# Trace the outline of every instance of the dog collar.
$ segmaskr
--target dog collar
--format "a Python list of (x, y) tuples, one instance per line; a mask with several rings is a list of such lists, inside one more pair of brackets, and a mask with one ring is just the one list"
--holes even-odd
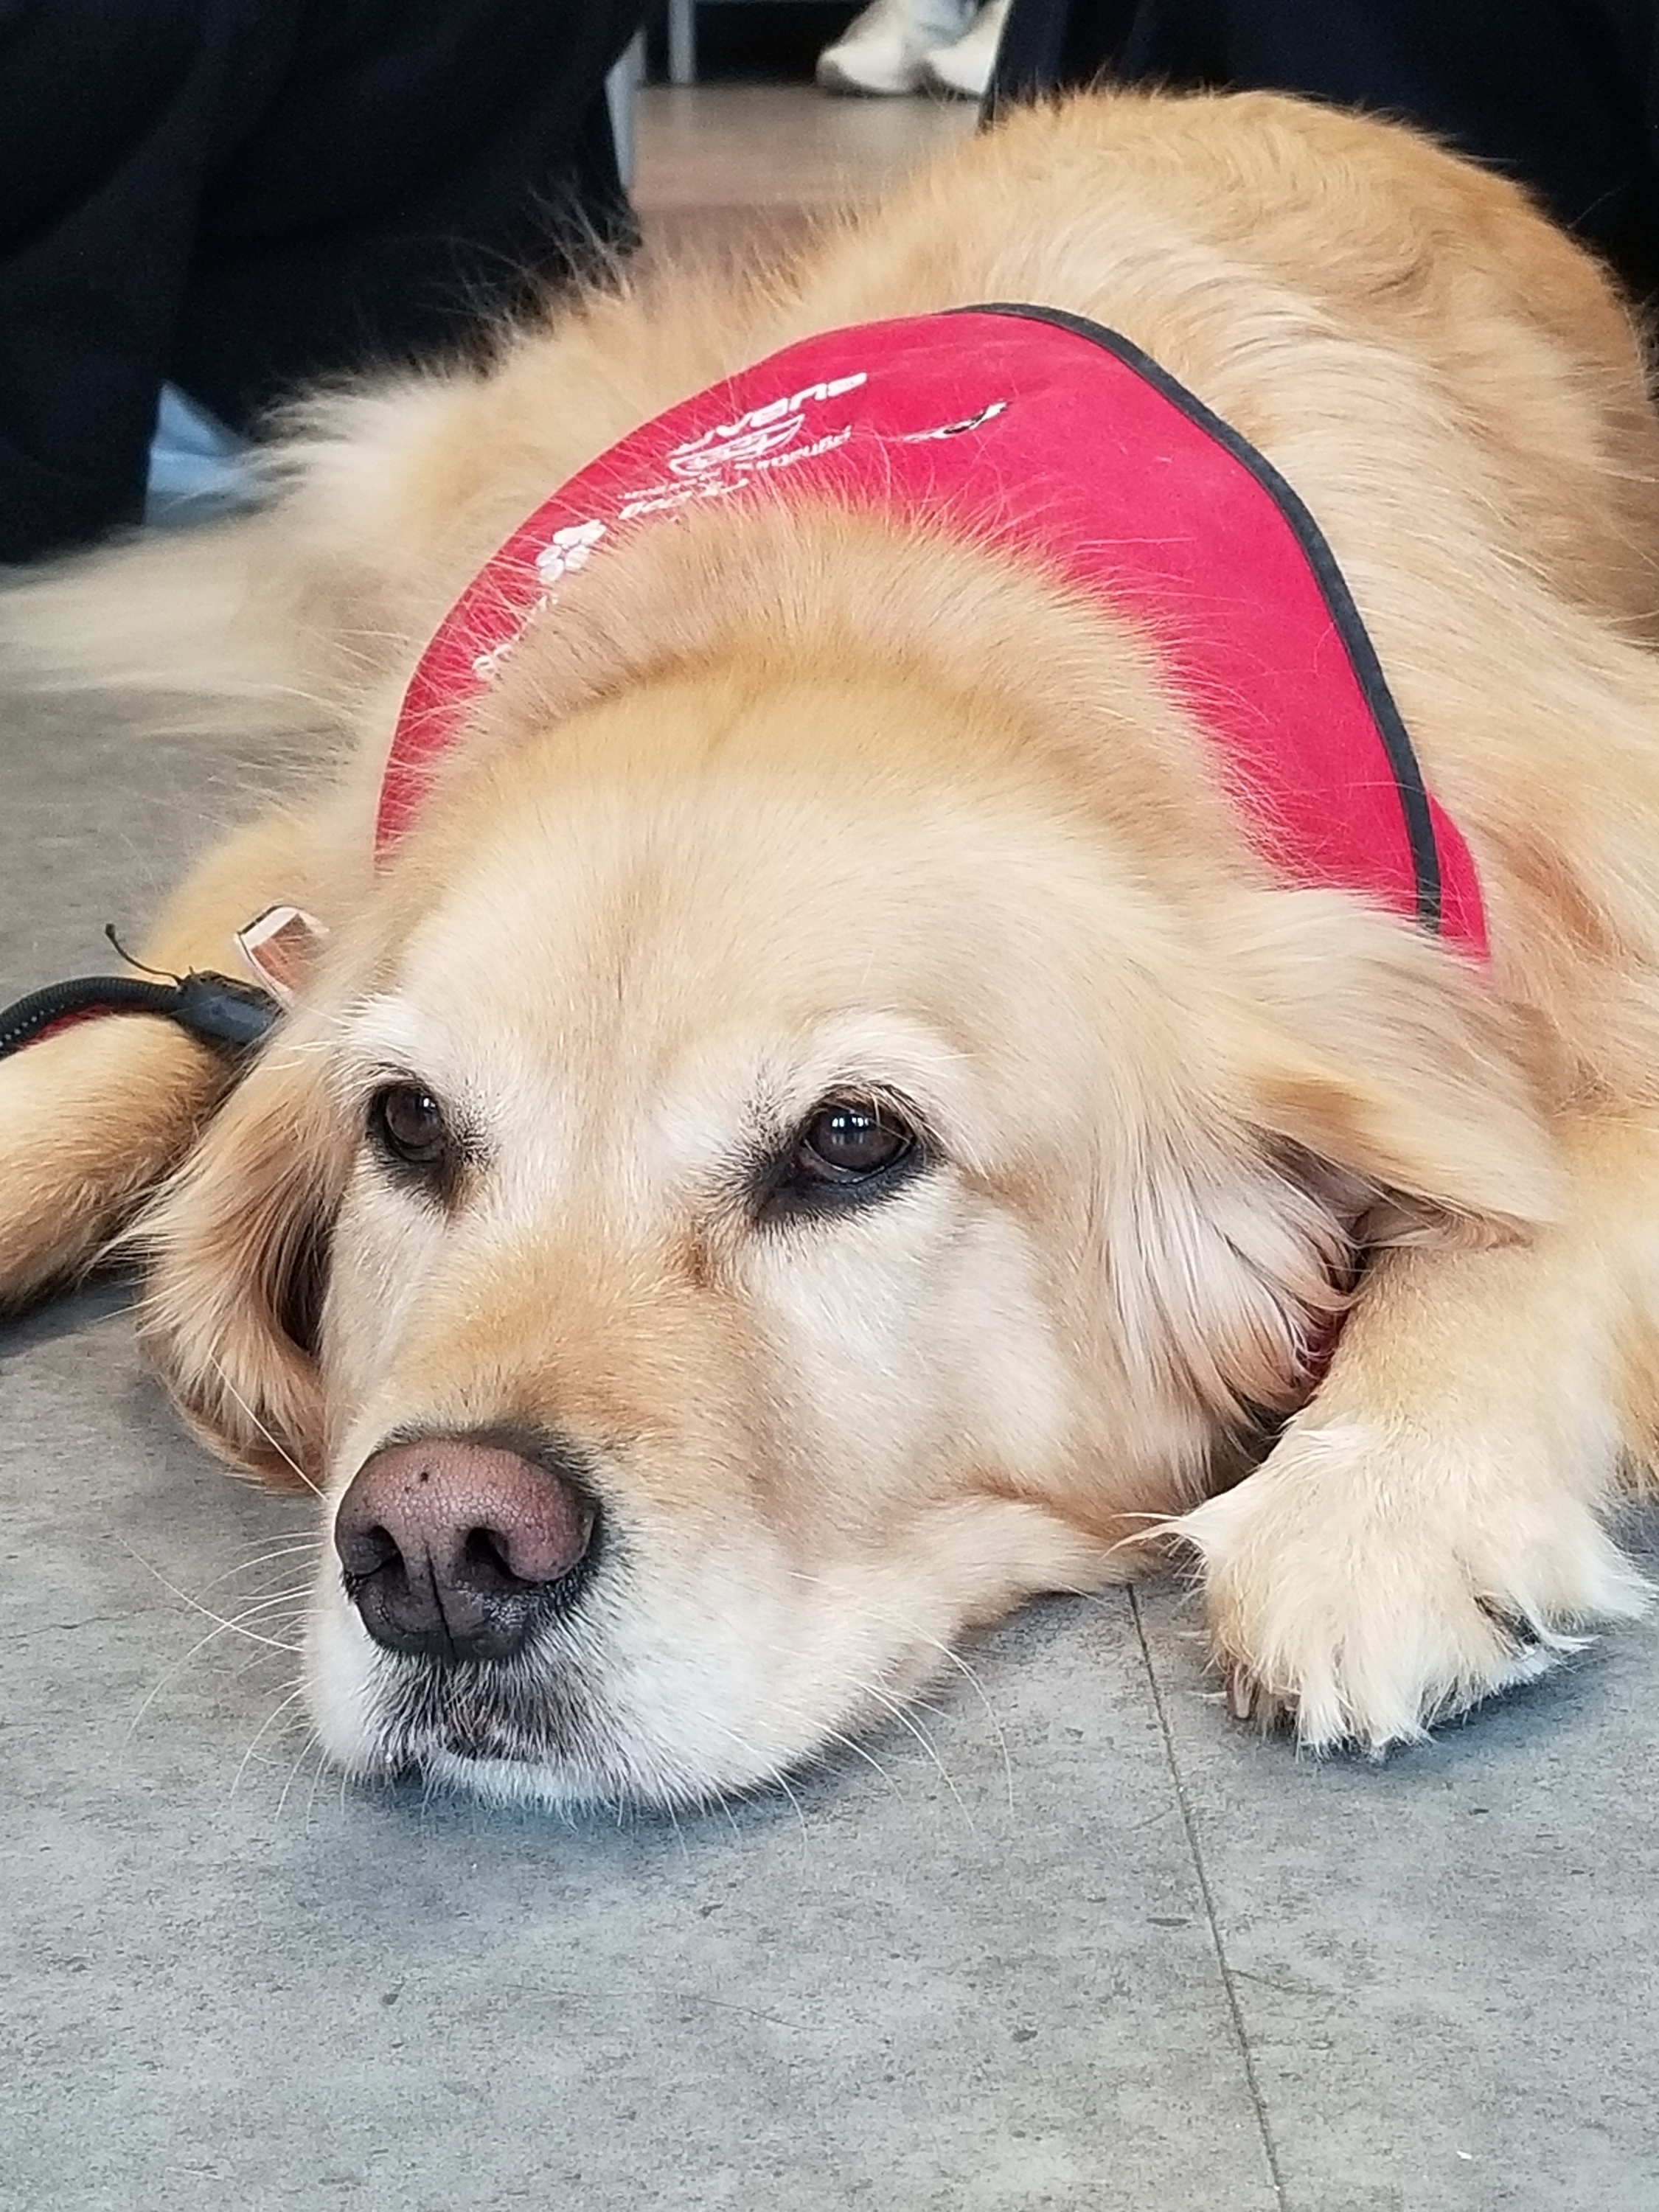
[(1428, 791), (1376, 653), (1325, 538), (1301, 500), (1265, 458), (1144, 353), (1115, 332), (1052, 309), (997, 304), (842, 329), (793, 345), (650, 420), (571, 477), (513, 533), (469, 585), (426, 647), (407, 690), (380, 788), (375, 850), (383, 856), (410, 823), (430, 775), (520, 636), (562, 585), (626, 536), (703, 508), (783, 492), (883, 512), (1028, 556), (1073, 586), (1145, 622), (1159, 642), (1177, 687), (1213, 743), (1266, 857), (1293, 883), (1348, 888), (1482, 959), (1487, 942), (1477, 871), (1462, 836)]

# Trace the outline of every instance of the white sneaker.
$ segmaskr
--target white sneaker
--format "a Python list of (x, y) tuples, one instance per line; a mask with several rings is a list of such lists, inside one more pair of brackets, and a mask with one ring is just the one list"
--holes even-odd
[(922, 58), (920, 78), (925, 86), (955, 96), (981, 100), (989, 86), (1010, 0), (988, 0), (965, 33), (953, 42), (931, 49)]
[(842, 38), (819, 55), (816, 77), (821, 88), (836, 93), (892, 95), (913, 93), (921, 86), (923, 58), (932, 50), (944, 48), (960, 40), (971, 14), (971, 0), (872, 0), (848, 27)]

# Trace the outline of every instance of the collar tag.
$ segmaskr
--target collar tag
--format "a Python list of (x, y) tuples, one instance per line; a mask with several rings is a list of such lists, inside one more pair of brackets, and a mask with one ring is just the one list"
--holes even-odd
[(307, 912), (289, 903), (270, 906), (236, 933), (236, 943), (252, 975), (285, 1008), (291, 1007), (327, 934), (326, 927)]

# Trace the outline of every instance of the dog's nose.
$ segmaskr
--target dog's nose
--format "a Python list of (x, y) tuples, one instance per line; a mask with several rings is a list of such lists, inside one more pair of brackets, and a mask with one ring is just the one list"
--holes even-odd
[(537, 1623), (572, 1589), (571, 1577), (591, 1550), (597, 1518), (594, 1504), (551, 1453), (533, 1459), (507, 1447), (465, 1437), (441, 1436), (390, 1445), (371, 1455), (357, 1473), (337, 1508), (333, 1534), (348, 1592), (371, 1637), (388, 1650), (447, 1661), (505, 1659), (521, 1649)]

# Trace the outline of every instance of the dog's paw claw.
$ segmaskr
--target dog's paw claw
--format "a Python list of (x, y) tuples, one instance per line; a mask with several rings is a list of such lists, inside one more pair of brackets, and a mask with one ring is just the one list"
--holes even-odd
[(1224, 1690), (1229, 1710), (1236, 1719), (1245, 1721), (1251, 1719), (1255, 1708), (1256, 1687), (1254, 1677), (1243, 1667), (1230, 1667), (1224, 1670)]
[(1283, 1702), (1249, 1667), (1241, 1662), (1224, 1662), (1224, 1684), (1227, 1706), (1233, 1717), (1243, 1723), (1255, 1723), (1265, 1730), (1273, 1728), (1285, 1717)]

